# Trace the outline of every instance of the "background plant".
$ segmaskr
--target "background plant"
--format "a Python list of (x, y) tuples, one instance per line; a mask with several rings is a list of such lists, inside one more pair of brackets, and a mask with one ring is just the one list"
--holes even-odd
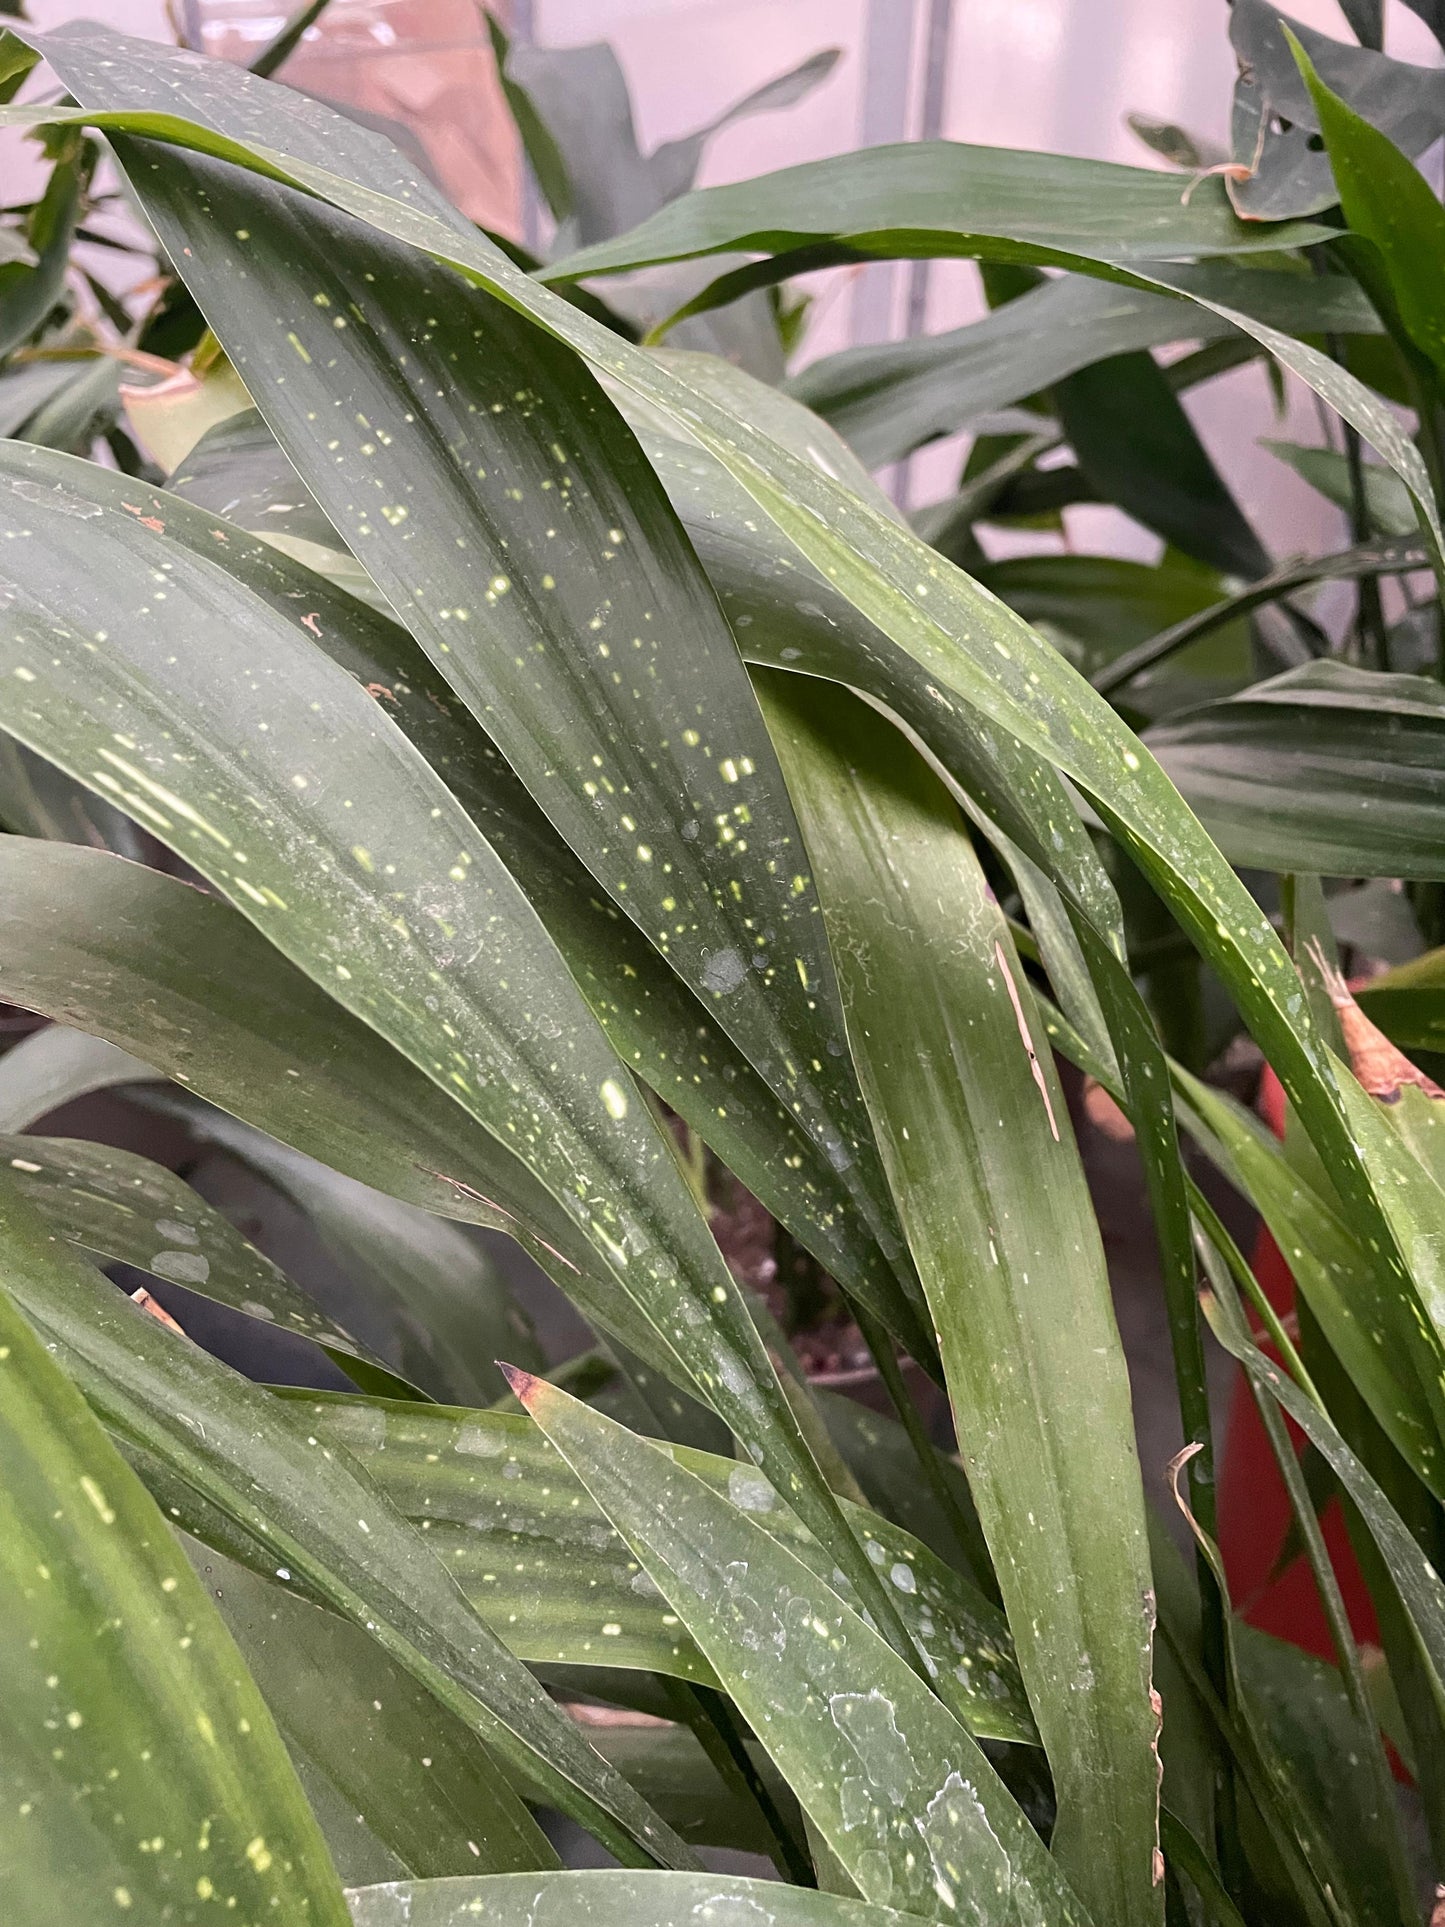
[[(1440, 1034), (1440, 961), (1426, 953), (1367, 993), (1392, 1045), (1342, 986), (1335, 931), (1369, 955), (1438, 934), (1439, 204), (1412, 163), (1440, 132), (1440, 75), (1388, 60), (1369, 5), (1349, 49), (1236, 0), (1235, 159), (1173, 174), (946, 145), (872, 152), (698, 193), (685, 155), (615, 239), (582, 225), (575, 156), (543, 76), (498, 47), (539, 181), (580, 249), (530, 264), (476, 231), (384, 139), (266, 81), (90, 28), (3, 42), (12, 97), (41, 52), (64, 95), (5, 110), (48, 140), (56, 169), (0, 267), (11, 354), (0, 387), (106, 377), (59, 440), (25, 413), (0, 453), (0, 725), (6, 733), (0, 995), (53, 1021), (1, 1064), (0, 1561), (6, 1665), (0, 1852), (19, 1918), (498, 1920), (1091, 1923), (1417, 1920), (1445, 1863), (1439, 1092), (1420, 1066)], [(979, 258), (995, 310), (967, 331), (821, 362), (783, 389), (712, 353), (637, 343), (639, 312), (605, 277), (690, 262), (678, 326), (746, 312), (780, 368), (799, 310), (768, 292), (818, 265), (921, 252)], [(1172, 1472), (1198, 1555), (1188, 1564), (1146, 1501), (1106, 1271), (1055, 1051), (1125, 1113), (1149, 1180), (1186, 1448)], [(1255, 1390), (1338, 1647), (1330, 1667), (1256, 1634), (1233, 1615), (1218, 1558), (1202, 1315)], [(1355, 518), (1349, 550), (1309, 561), (1270, 558), (1196, 439), (1179, 393), (1248, 356), (1291, 371), (1339, 417), (1338, 446), (1289, 456)], [(347, 1281), (335, 1302), (303, 1290), (174, 1172), (125, 1149), (33, 1131), (65, 1098), (108, 1086), (243, 1163), (315, 1227)], [(146, 319), (79, 324), (65, 293), (99, 142), (107, 142), (178, 280)], [(318, 1349), (355, 1389), (256, 1384), (113, 1288), (97, 1264), (147, 1275)], [(1029, 567), (989, 561), (988, 526), (1109, 499), (1166, 540), (1156, 569), (1072, 555)], [(597, 1340), (552, 1368), (465, 1224), (507, 1233), (562, 1290)], [(1235, 1184), (1289, 1253), (1302, 1303), (1286, 1329), (1196, 1178), (1204, 1160)], [(818, 1388), (799, 1359), (821, 1302), (838, 1305), (896, 1403), (892, 1421)], [(906, 524), (867, 470), (981, 420), (957, 493)], [(115, 364), (190, 358), (165, 476), (116, 411)], [(1242, 1024), (1289, 1094), (1283, 1144), (1200, 1072)], [(1356, 1646), (1317, 1516), (1338, 1496), (1380, 1620), (1381, 1653)], [(622, 1867), (565, 1873), (538, 1811), (576, 1820)], [(777, 1882), (698, 1870), (717, 1845), (770, 1855)], [(960, 1456), (934, 1448), (913, 1387), (946, 1390)], [(1331, 579), (1360, 585), (1349, 622), (1327, 629), (1308, 592)], [(768, 1264), (721, 1252), (744, 1217), (751, 1196)]]

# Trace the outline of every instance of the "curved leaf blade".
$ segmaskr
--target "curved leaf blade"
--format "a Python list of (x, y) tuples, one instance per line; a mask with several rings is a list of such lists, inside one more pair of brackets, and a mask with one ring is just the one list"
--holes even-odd
[[(317, 1435), (348, 1450), (401, 1512), (420, 1528), (476, 1608), (517, 1656), (532, 1662), (646, 1669), (712, 1686), (716, 1675), (628, 1555), (570, 1468), (532, 1424), (502, 1413), (289, 1393)], [(1037, 1738), (1002, 1615), (908, 1531), (845, 1501), (847, 1515), (878, 1570), (892, 1574), (900, 1612), (932, 1664), (938, 1692), (969, 1731), (985, 1737), (1031, 1744)], [(832, 1560), (754, 1468), (675, 1444), (671, 1458), (749, 1516), (857, 1610), (857, 1594), (837, 1574)]]
[(1158, 1799), (1157, 1718), (1150, 1699), (1153, 1616), (1147, 1537), (1126, 1370), (1101, 1245), (1068, 1120), (1024, 974), (951, 800), (940, 782), (888, 724), (853, 696), (776, 676), (763, 685), (765, 708), (793, 787), (839, 964), (852, 1045), (907, 1232), (936, 1320), (959, 1441), (1058, 1794), (1053, 1852), (1097, 1918), (1144, 1922), (1161, 1914), (1154, 1849)]
[[(632, 1084), (521, 888), (443, 782), (351, 677), (311, 645), (301, 609), (291, 623), (219, 566), (182, 569), (146, 549), (155, 532), (125, 512), (103, 470), (67, 458), (15, 447), (0, 450), (0, 522), (11, 536), (6, 565), (20, 572), (0, 617), (0, 721), (32, 746), (142, 819), (206, 875), (291, 960), (422, 1069), (533, 1173), (604, 1262), (593, 1274), (621, 1302), (603, 1321), (652, 1328), (644, 1349), (689, 1377), (815, 1526), (889, 1630), (904, 1638), (888, 1599), (839, 1516), (748, 1312), (681, 1174), (670, 1142)], [(86, 522), (89, 565), (82, 579), (70, 565), (76, 520)], [(218, 701), (218, 668), (234, 677), (242, 701), (233, 708)], [(187, 644), (203, 630), (215, 639), (207, 656)]]
[(302, 1772), (321, 1779), (391, 1856), (399, 1870), (422, 1879), (556, 1867), (556, 1853), (474, 1733), (442, 1707), (362, 1629), (191, 1541), (188, 1548), (193, 1566), (221, 1613)]
[[(336, 1927), (347, 1918), (329, 1857), (262, 1699), (162, 1517), (4, 1290), (0, 1292), (0, 1600), (0, 1642), (6, 1685), (0, 1720), (0, 1859), (10, 1916), (20, 1927), (47, 1927), (58, 1918), (149, 1917), (196, 1923), (230, 1900), (259, 1914), (277, 1907), (287, 1918)], [(0, 1258), (7, 1285), (23, 1296), (27, 1277), (50, 1264), (45, 1229), (0, 1176)]]
[(414, 1530), (344, 1452), (323, 1449), (292, 1423), (288, 1407), (158, 1324), (46, 1234), (28, 1206), (9, 1187), (0, 1197), (0, 1233), (26, 1240), (27, 1264), (11, 1285), (21, 1309), (62, 1360), (108, 1428), (160, 1460), (173, 1474), (267, 1548), (281, 1572), (292, 1573), (335, 1610), (363, 1625), (391, 1656), (490, 1746), (523, 1757), (557, 1803), (587, 1824), (620, 1856), (644, 1855), (687, 1866), (692, 1855), (593, 1751), (472, 1610)]
[(771, 1921), (777, 1927), (905, 1927), (918, 1916), (802, 1888), (728, 1875), (635, 1874), (587, 1871), (545, 1876), (510, 1876), (448, 1881), (400, 1882), (348, 1890), (353, 1927), (471, 1927), (479, 1915), (495, 1927), (691, 1927), (710, 1919), (723, 1924)]
[(574, 1469), (682, 1619), (810, 1817), (867, 1900), (893, 1901), (935, 1920), (965, 1919), (986, 1927), (1061, 1927), (1087, 1918), (1058, 1869), (972, 1739), (917, 1678), (828, 1586), (749, 1518), (651, 1445), (540, 1380), (516, 1375), (516, 1389), (528, 1411)]
[(372, 1368), (397, 1396), (405, 1385), (344, 1330), (323, 1315), (313, 1302), (186, 1183), (162, 1166), (127, 1151), (85, 1140), (0, 1135), (0, 1160), (16, 1189), (76, 1246), (102, 1260), (125, 1263), (320, 1345), (346, 1370), (349, 1362)]
[(1144, 739), (1229, 859), (1239, 866), (1331, 876), (1438, 877), (1445, 866), (1445, 803), (1439, 776), (1445, 749), (1445, 698), (1439, 683), (1423, 677), (1386, 674), (1325, 659), (1285, 673), (1218, 702), (1154, 726)]

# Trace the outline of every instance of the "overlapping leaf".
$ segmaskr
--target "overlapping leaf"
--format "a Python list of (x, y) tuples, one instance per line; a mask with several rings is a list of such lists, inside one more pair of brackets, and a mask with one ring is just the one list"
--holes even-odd
[(421, 1538), (344, 1452), (323, 1446), (291, 1421), (285, 1405), (160, 1326), (36, 1225), (30, 1207), (8, 1190), (0, 1204), (0, 1235), (25, 1243), (25, 1263), (11, 1278), (14, 1296), (108, 1427), (164, 1465), (205, 1506), (214, 1507), (271, 1553), (278, 1576), (294, 1575), (334, 1609), (365, 1627), (393, 1658), (495, 1750), (525, 1758), (554, 1801), (586, 1822), (622, 1857), (690, 1865), (690, 1853), (601, 1760), (479, 1619)]
[(938, 1330), (959, 1440), (1059, 1797), (1053, 1849), (1098, 1917), (1145, 1921), (1158, 1909), (1150, 1854), (1158, 1800), (1155, 1717), (1149, 1701), (1152, 1625), (1143, 1505), (1123, 1356), (1111, 1307), (1103, 1253), (1064, 1105), (1020, 963), (946, 790), (892, 729), (853, 696), (778, 676), (765, 685), (765, 707), (798, 803), (837, 957), (853, 1051)]
[(976, 1921), (979, 1927), (1060, 1927), (1088, 1918), (1052, 1859), (974, 1742), (920, 1681), (821, 1579), (754, 1522), (657, 1449), (540, 1380), (518, 1380), (519, 1395), (675, 1609), (864, 1899), (892, 1902), (932, 1919)]
[(190, 1187), (164, 1167), (130, 1152), (82, 1140), (0, 1135), (0, 1164), (8, 1169), (11, 1181), (71, 1242), (100, 1259), (123, 1262), (323, 1346), (346, 1371), (354, 1363), (373, 1389), (398, 1394), (404, 1385), (349, 1334), (321, 1313), (315, 1304)]
[[(8, 1916), (19, 1927), (48, 1927), (58, 1919), (154, 1918), (196, 1923), (227, 1907), (335, 1927), (347, 1918), (326, 1850), (260, 1694), (158, 1511), (6, 1292), (0, 1289), (0, 1436), (6, 1476), (0, 1491), (0, 1636), (7, 1685), (0, 1717), (0, 1857)], [(45, 1227), (0, 1173), (0, 1263), (17, 1298), (54, 1262)]]
[(1226, 854), (1240, 866), (1338, 876), (1437, 877), (1441, 872), (1445, 831), (1445, 792), (1440, 779), (1445, 741), (1445, 698), (1439, 683), (1418, 676), (1388, 675), (1325, 659), (1302, 667), (1150, 729), (1145, 740)]
[[(715, 1685), (711, 1668), (556, 1452), (529, 1422), (497, 1413), (294, 1394), (311, 1430), (349, 1451), (403, 1514), (417, 1524), (477, 1609), (515, 1654), (530, 1661), (650, 1670)], [(935, 1668), (940, 1694), (970, 1730), (985, 1737), (1030, 1742), (1036, 1736), (1003, 1617), (911, 1534), (859, 1506), (847, 1512), (877, 1570), (887, 1574), (902, 1614)], [(674, 1460), (742, 1511), (857, 1608), (856, 1594), (837, 1576), (832, 1562), (754, 1468), (675, 1445)]]
[[(25, 576), (10, 588), (0, 624), (0, 721), (32, 746), (106, 794), (189, 858), (281, 951), (412, 1060), (511, 1151), (561, 1205), (602, 1261), (619, 1309), (603, 1319), (650, 1327), (644, 1348), (691, 1377), (815, 1525), (886, 1625), (893, 1609), (838, 1515), (748, 1314), (679, 1172), (669, 1143), (614, 1053), (519, 885), (440, 778), (349, 676), (313, 646), (304, 626), (316, 613), (294, 608), (292, 621), (224, 570), (192, 558), (190, 568), (147, 547), (157, 516), (130, 516), (95, 466), (18, 448), (0, 457), (0, 515), (11, 536), (6, 565)], [(90, 565), (82, 579), (69, 567), (73, 530), (86, 523)], [(209, 621), (216, 644), (209, 660), (185, 645)], [(240, 702), (217, 704), (217, 655)]]

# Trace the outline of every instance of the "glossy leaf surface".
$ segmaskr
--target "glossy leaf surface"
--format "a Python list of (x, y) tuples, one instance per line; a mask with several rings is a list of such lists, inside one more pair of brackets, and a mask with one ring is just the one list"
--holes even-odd
[[(293, 1422), (287, 1406), (158, 1324), (53, 1239), (43, 1267), (35, 1261), (12, 1281), (16, 1299), (110, 1430), (155, 1458), (206, 1504), (217, 1509), (275, 1558), (277, 1575), (292, 1574), (341, 1614), (359, 1623), (411, 1674), (492, 1748), (526, 1758), (559, 1806), (589, 1823), (617, 1853), (690, 1864), (690, 1854), (591, 1749), (478, 1617), (418, 1535), (346, 1454), (322, 1446)], [(30, 1206), (6, 1202), (0, 1233), (24, 1224)]]
[(775, 1927), (903, 1927), (918, 1916), (835, 1896), (731, 1875), (651, 1875), (590, 1871), (551, 1875), (386, 1884), (349, 1890), (347, 1897), (354, 1927), (470, 1927), (480, 1917), (496, 1927), (704, 1927), (751, 1927), (771, 1920)]
[[(641, 1668), (715, 1685), (712, 1670), (559, 1455), (529, 1422), (503, 1414), (289, 1393), (318, 1435), (347, 1449), (403, 1514), (416, 1524), (478, 1610), (515, 1654), (532, 1662)], [(902, 1614), (936, 1669), (939, 1691), (969, 1730), (986, 1737), (1032, 1743), (1035, 1734), (1003, 1616), (909, 1533), (861, 1507), (848, 1505), (848, 1515), (877, 1570), (888, 1575)], [(858, 1600), (823, 1552), (755, 1468), (675, 1445), (675, 1461), (743, 1511), (855, 1607)]]
[[(9, 1918), (21, 1927), (138, 1917), (197, 1923), (234, 1901), (242, 1918), (278, 1911), (284, 1918), (334, 1927), (347, 1919), (329, 1857), (259, 1692), (158, 1510), (4, 1290), (0, 1290), (0, 1441), (6, 1477), (0, 1490), (0, 1641), (7, 1687), (0, 1715), (0, 1856)], [(56, 1264), (43, 1223), (0, 1173), (0, 1265), (17, 1298)]]
[(766, 684), (766, 708), (796, 795), (838, 959), (852, 1046), (939, 1333), (959, 1441), (1059, 1797), (1054, 1851), (1098, 1916), (1145, 1921), (1157, 1906), (1150, 1850), (1158, 1797), (1154, 1715), (1149, 1700), (1152, 1619), (1143, 1507), (1123, 1356), (1113, 1318), (1103, 1254), (1064, 1104), (1022, 968), (947, 791), (891, 728), (852, 696), (780, 677)]
[(985, 1927), (1058, 1927), (1087, 1919), (1056, 1866), (976, 1745), (924, 1685), (825, 1583), (739, 1510), (646, 1442), (539, 1380), (518, 1380), (518, 1396), (581, 1478), (681, 1618), (809, 1815), (865, 1897), (939, 1920), (963, 1919)]

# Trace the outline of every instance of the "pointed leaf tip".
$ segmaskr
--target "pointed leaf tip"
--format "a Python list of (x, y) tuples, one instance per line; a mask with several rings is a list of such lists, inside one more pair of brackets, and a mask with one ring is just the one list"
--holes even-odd
[(511, 1390), (526, 1409), (530, 1410), (529, 1399), (535, 1396), (542, 1383), (533, 1373), (498, 1360), (495, 1363), (506, 1379)]

